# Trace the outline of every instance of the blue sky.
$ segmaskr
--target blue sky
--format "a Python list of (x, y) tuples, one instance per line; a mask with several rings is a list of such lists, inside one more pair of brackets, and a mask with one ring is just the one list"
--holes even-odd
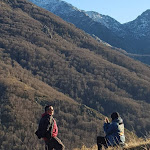
[(121, 23), (125, 23), (131, 21), (135, 19), (145, 11), (148, 9), (150, 9), (150, 0), (63, 0), (82, 10), (89, 11), (94, 11), (99, 12), (99, 13), (104, 15), (108, 15), (113, 18), (120, 22)]

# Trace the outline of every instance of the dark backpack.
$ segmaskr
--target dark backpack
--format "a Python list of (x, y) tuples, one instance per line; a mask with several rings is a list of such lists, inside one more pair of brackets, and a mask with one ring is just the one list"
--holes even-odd
[(47, 114), (48, 115), (43, 116), (40, 120), (38, 129), (35, 133), (39, 139), (43, 138), (47, 138), (50, 139), (52, 135), (54, 120), (53, 122), (53, 117), (51, 115)]

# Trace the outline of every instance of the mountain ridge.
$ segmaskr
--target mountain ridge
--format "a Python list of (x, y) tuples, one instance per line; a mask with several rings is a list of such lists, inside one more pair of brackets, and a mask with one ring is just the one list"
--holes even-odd
[[(96, 16), (98, 17), (90, 17), (92, 16), (87, 14), (89, 13), (82, 10), (80, 10), (66, 2), (62, 1), (57, 1), (55, 0), (55, 2), (59, 3), (58, 7), (54, 10), (51, 9), (52, 5), (50, 1), (49, 0), (49, 5), (43, 5), (39, 3), (35, 0), (29, 0), (40, 6), (50, 11), (64, 19), (65, 21), (70, 22), (74, 24), (79, 28), (92, 35), (93, 34), (102, 40), (108, 43), (113, 46), (126, 50), (129, 53), (136, 54), (140, 54), (142, 55), (147, 54), (147, 56), (150, 52), (149, 51), (149, 45), (148, 43), (150, 38), (149, 31), (149, 25), (145, 28), (143, 28), (144, 24), (143, 22), (140, 26), (139, 16), (134, 20), (136, 21), (131, 21), (127, 23), (121, 24), (119, 22), (112, 18), (108, 16), (102, 15), (95, 12), (91, 12), (98, 15)], [(150, 64), (149, 59), (146, 59), (147, 61), (141, 57), (137, 59), (145, 63)], [(146, 10), (141, 16), (145, 17), (144, 16), (144, 14), (150, 10)], [(99, 17), (98, 16), (104, 16), (102, 17), (97, 18)], [(138, 26), (136, 22), (138, 22)]]

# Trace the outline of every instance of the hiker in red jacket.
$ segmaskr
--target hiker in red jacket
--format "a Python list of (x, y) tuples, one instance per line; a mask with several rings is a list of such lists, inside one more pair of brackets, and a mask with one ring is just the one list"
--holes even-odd
[(58, 129), (55, 119), (53, 118), (54, 110), (52, 106), (46, 106), (45, 108), (45, 112), (46, 113), (42, 114), (42, 117), (40, 121), (38, 131), (41, 139), (41, 137), (44, 139), (45, 143), (45, 150), (54, 150), (52, 149), (59, 150), (64, 150), (65, 148), (65, 147), (61, 141), (57, 136), (58, 132)]

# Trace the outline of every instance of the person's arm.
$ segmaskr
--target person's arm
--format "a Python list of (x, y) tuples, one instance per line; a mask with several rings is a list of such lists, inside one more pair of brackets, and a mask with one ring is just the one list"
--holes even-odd
[(108, 135), (109, 135), (115, 132), (116, 128), (114, 123), (104, 123), (104, 130), (107, 136)]
[(52, 119), (54, 118), (51, 116), (47, 118), (46, 119), (44, 125), (45, 130), (45, 134), (47, 135), (44, 135), (48, 138), (50, 138), (52, 135), (53, 121)]

